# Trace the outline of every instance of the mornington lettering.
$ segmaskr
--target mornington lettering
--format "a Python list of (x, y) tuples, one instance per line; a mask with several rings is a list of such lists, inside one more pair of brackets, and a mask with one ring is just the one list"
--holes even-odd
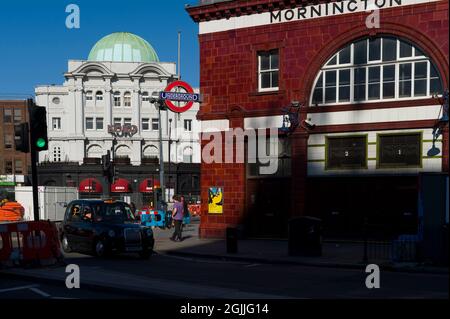
[(316, 5), (301, 7), (294, 9), (290, 9), (279, 11), (274, 11), (270, 12), (270, 23), (278, 23), (291, 21), (295, 19), (299, 20), (330, 16), (344, 14), (358, 11), (362, 12), (368, 9), (369, 5), (373, 4), (380, 9), (397, 6), (401, 6), (403, 0), (351, 0), (345, 1), (324, 3)]

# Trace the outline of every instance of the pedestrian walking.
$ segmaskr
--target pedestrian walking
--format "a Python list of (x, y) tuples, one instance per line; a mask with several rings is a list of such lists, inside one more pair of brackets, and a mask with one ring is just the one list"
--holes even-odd
[(182, 241), (182, 226), (184, 214), (183, 203), (182, 203), (180, 198), (178, 195), (174, 195), (173, 198), (174, 202), (172, 214), (172, 218), (174, 222), (175, 226), (175, 230), (171, 238), (169, 238), (173, 241)]

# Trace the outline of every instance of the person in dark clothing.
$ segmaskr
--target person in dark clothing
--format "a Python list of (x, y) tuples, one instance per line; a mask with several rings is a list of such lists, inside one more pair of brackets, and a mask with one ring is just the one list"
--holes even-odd
[(175, 230), (171, 238), (169, 238), (173, 241), (182, 241), (182, 226), (184, 214), (184, 211), (182, 202), (180, 201), (180, 197), (174, 194), (173, 198), (174, 202), (172, 214), (172, 218), (174, 221), (175, 226)]
[[(188, 217), (189, 217), (189, 213), (188, 204), (184, 196), (183, 195), (179, 198), (181, 199), (181, 203), (183, 204), (183, 218)], [(182, 229), (183, 231), (184, 225), (184, 219), (181, 227)]]

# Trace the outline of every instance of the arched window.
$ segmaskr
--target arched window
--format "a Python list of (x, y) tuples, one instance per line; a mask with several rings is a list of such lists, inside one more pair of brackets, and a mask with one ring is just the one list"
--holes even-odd
[(158, 147), (157, 147), (153, 145), (150, 145), (146, 147), (145, 148), (143, 151), (143, 156), (147, 158), (159, 158), (159, 151)]
[(53, 162), (61, 162), (62, 160), (62, 158), (61, 147), (57, 146), (55, 147), (53, 147)]
[(129, 157), (130, 153), (131, 155), (131, 150), (128, 146), (124, 145), (120, 145), (116, 148), (115, 155), (118, 157)]
[(101, 158), (103, 154), (103, 151), (101, 146), (97, 145), (93, 145), (89, 147), (87, 151), (87, 157), (90, 158)]
[(193, 159), (193, 151), (192, 147), (185, 147), (183, 151), (183, 163), (192, 163)]
[(86, 101), (92, 101), (93, 99), (93, 92), (91, 91), (87, 91), (86, 94)]
[(114, 102), (114, 106), (117, 107), (121, 107), (121, 96), (120, 92), (116, 91), (117, 92), (114, 92), (113, 96)]
[(430, 59), (418, 48), (406, 41), (398, 38), (383, 36), (384, 37), (365, 38), (352, 43), (344, 47), (325, 64), (317, 76), (314, 88), (311, 97), (311, 105), (345, 104), (378, 101), (388, 101), (429, 97), (442, 91), (442, 82), (436, 67)]
[(124, 95), (124, 106), (127, 107), (131, 107), (131, 93), (129, 92), (125, 92)]
[(98, 102), (103, 101), (103, 92), (99, 91), (97, 91), (96, 94), (96, 101)]
[(147, 102), (150, 101), (149, 93), (147, 92), (143, 92), (142, 95), (142, 100), (143, 102)]

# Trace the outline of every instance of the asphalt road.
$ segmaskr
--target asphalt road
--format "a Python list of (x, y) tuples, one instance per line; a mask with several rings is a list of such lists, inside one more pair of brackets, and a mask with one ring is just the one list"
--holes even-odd
[[(245, 292), (274, 295), (289, 298), (324, 299), (345, 298), (402, 298), (427, 299), (431, 298), (448, 299), (448, 291), (449, 287), (448, 274), (428, 274), (389, 272), (381, 272), (381, 289), (368, 289), (365, 284), (367, 274), (359, 270), (340, 269), (289, 265), (254, 264), (246, 262), (234, 262), (180, 257), (160, 254), (154, 255), (148, 260), (142, 260), (134, 255), (120, 255), (106, 259), (102, 259), (80, 254), (73, 253), (66, 255), (66, 263), (71, 264), (77, 264), (83, 273), (83, 268), (109, 271), (146, 277), (151, 279), (172, 280), (189, 284), (220, 288), (236, 289)], [(120, 298), (134, 298), (136, 297), (116, 292), (79, 290), (69, 290), (61, 285), (54, 285), (28, 282), (7, 278), (0, 278), (0, 299), (9, 298), (79, 298), (83, 299)], [(158, 234), (158, 238), (167, 238), (168, 232), (163, 234)], [(44, 292), (43, 294), (34, 289), (29, 288), (36, 288)]]
[(0, 300), (29, 299), (33, 300), (52, 299), (60, 300), (109, 299), (125, 299), (134, 298), (136, 297), (123, 294), (100, 291), (94, 291), (81, 288), (82, 289), (67, 289), (64, 284), (35, 282), (29, 280), (10, 278), (0, 274)]

